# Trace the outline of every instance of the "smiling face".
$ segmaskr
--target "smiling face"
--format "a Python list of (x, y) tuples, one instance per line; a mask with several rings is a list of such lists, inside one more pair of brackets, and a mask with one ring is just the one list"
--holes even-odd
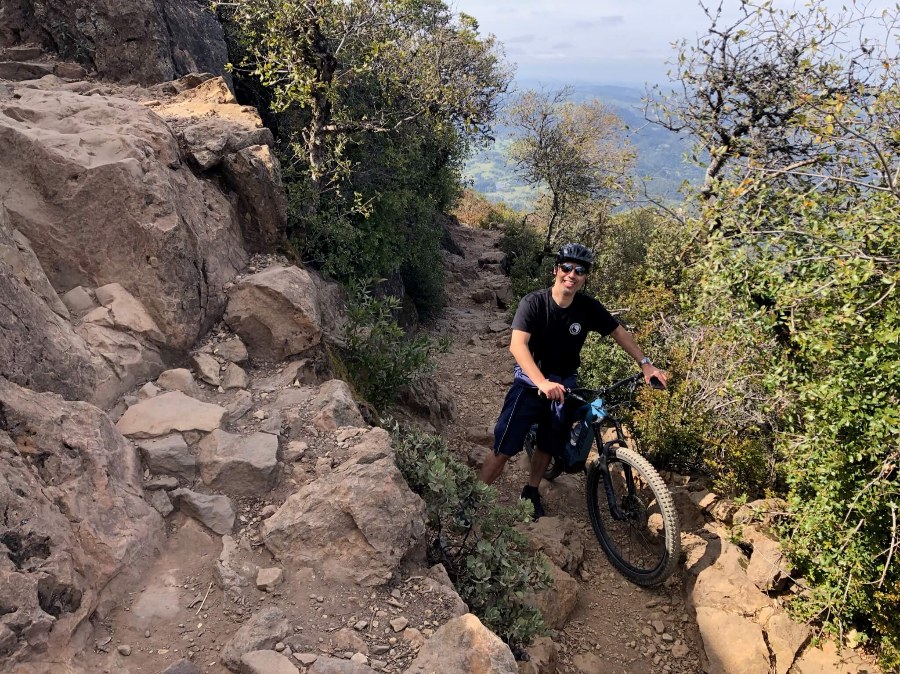
[[(555, 274), (554, 289), (566, 297), (571, 297), (585, 285), (587, 273), (584, 266), (578, 263), (573, 263), (565, 262), (555, 266), (554, 269)], [(585, 272), (579, 275), (578, 271)]]

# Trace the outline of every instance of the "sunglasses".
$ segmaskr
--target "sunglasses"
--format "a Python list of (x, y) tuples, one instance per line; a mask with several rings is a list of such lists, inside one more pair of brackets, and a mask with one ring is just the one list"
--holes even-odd
[(564, 262), (558, 265), (560, 270), (564, 273), (568, 274), (574, 271), (576, 275), (580, 277), (584, 276), (588, 273), (588, 269), (583, 266)]

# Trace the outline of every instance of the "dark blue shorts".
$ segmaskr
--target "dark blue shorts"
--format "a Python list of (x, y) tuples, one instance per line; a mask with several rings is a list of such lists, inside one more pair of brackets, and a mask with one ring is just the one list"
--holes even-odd
[(551, 402), (544, 398), (539, 397), (539, 392), (531, 387), (513, 383), (506, 395), (503, 406), (494, 430), (494, 453), (511, 457), (522, 450), (526, 435), (533, 424), (538, 423), (537, 438), (537, 448), (554, 456), (559, 456), (568, 440), (571, 424), (566, 424), (561, 428), (553, 429), (551, 421)]

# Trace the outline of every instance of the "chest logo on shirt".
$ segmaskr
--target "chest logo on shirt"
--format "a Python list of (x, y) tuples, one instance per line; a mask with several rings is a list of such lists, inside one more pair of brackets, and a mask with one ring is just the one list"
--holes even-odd
[(569, 330), (570, 334), (574, 335), (578, 335), (581, 331), (582, 327), (581, 324), (576, 322), (577, 323), (573, 323), (569, 326)]

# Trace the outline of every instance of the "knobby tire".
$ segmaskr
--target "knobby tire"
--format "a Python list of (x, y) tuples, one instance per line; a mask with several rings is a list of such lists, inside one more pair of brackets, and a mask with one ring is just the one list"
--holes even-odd
[[(625, 448), (615, 448), (610, 451), (608, 467), (616, 504), (626, 518), (616, 521), (610, 509), (602, 471), (597, 460), (590, 466), (586, 482), (586, 495), (588, 512), (596, 536), (608, 558), (617, 569), (632, 582), (642, 586), (658, 585), (670, 576), (678, 564), (680, 553), (680, 531), (673, 499), (663, 480), (647, 460), (632, 450)], [(630, 469), (635, 486), (635, 494), (629, 495), (625, 476)]]

